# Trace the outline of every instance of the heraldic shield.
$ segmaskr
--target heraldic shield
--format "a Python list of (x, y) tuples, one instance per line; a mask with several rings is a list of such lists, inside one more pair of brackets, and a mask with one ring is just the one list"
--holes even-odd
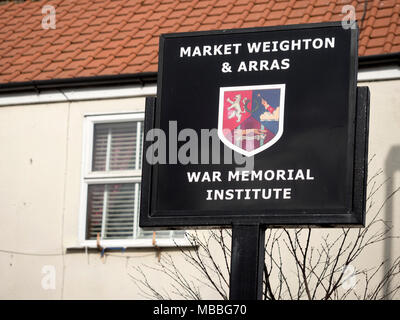
[(285, 84), (275, 84), (271, 85), (244, 86), (230, 87), (221, 87), (220, 92), (218, 130), (218, 136), (223, 143), (232, 149), (246, 156), (252, 156), (268, 148), (277, 142), (283, 134), (284, 110)]

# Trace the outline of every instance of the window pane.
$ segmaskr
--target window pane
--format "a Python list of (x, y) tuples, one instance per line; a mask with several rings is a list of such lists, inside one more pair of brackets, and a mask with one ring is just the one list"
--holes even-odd
[(87, 239), (96, 239), (98, 232), (102, 239), (132, 239), (135, 213), (135, 183), (122, 183), (120, 184), (99, 184), (89, 185), (88, 198)]
[(98, 185), (89, 185), (88, 188), (87, 214), (86, 233), (86, 239), (93, 240), (91, 239), (96, 239), (98, 233), (101, 234), (101, 231), (103, 212), (104, 196), (105, 186), (104, 184)]
[(109, 127), (106, 125), (95, 124), (94, 129), (93, 150), (92, 167), (92, 171), (105, 171), (106, 165), (107, 148), (108, 142), (108, 137)]
[(137, 126), (137, 122), (132, 122), (115, 125), (112, 129), (111, 148), (110, 163), (109, 170), (131, 170), (136, 168), (136, 156)]
[[(141, 121), (132, 121), (130, 122), (113, 123), (103, 124), (95, 124), (94, 129), (93, 151), (92, 168), (93, 171), (127, 170), (140, 169), (140, 160), (142, 144), (141, 140), (143, 136), (142, 130), (143, 126)], [(139, 145), (137, 145), (137, 141), (139, 141)]]
[[(87, 215), (86, 240), (96, 240), (98, 233), (102, 239), (133, 239), (136, 233), (136, 238), (153, 238), (153, 231), (144, 231), (138, 227), (139, 204), (140, 194), (140, 183), (120, 183), (116, 184), (89, 184), (88, 189)], [(156, 239), (161, 239), (184, 238), (185, 231), (176, 231), (164, 230), (156, 232)], [(134, 233), (134, 228), (136, 228), (136, 232)]]

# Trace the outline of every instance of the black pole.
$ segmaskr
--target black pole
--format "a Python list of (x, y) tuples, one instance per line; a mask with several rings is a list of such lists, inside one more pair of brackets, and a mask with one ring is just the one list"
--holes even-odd
[(264, 258), (265, 232), (265, 228), (257, 224), (250, 224), (246, 225), (242, 224), (232, 226), (232, 240), (231, 263), (230, 288), (230, 300), (262, 300), (263, 275)]

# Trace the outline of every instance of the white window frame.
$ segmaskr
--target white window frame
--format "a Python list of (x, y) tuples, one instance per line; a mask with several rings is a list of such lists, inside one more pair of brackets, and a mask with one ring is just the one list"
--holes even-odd
[[(84, 116), (83, 127), (83, 139), (82, 160), (80, 213), (79, 216), (79, 232), (78, 236), (79, 246), (93, 248), (97, 246), (97, 240), (86, 240), (87, 206), (88, 187), (90, 184), (117, 183), (134, 183), (141, 182), (141, 170), (134, 170), (118, 171), (118, 175), (114, 173), (102, 172), (92, 172), (93, 146), (94, 128), (95, 124), (132, 121), (144, 121), (144, 112), (129, 112), (131, 113), (109, 114), (88, 114)], [(178, 238), (174, 239), (172, 237), (165, 239), (155, 239), (155, 243), (150, 238), (140, 239), (104, 239), (100, 240), (100, 244), (103, 248), (112, 247), (155, 247), (188, 246), (190, 242), (185, 238)], [(135, 217), (136, 223), (138, 222), (139, 214), (138, 212)], [(135, 227), (134, 233), (137, 231)], [(138, 142), (137, 146), (141, 145)], [(136, 152), (137, 156), (140, 153)]]

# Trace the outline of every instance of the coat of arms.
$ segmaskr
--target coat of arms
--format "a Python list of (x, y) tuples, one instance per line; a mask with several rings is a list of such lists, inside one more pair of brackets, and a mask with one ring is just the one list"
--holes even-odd
[(266, 85), (227, 87), (220, 87), (218, 135), (223, 143), (232, 149), (246, 156), (252, 156), (268, 148), (277, 142), (283, 133), (284, 110), (285, 84), (276, 84), (272, 85)]

